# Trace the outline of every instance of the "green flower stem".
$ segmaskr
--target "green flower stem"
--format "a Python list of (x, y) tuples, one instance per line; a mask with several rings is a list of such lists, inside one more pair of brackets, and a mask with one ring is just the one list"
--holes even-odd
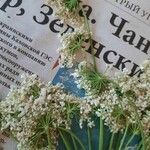
[(104, 126), (103, 121), (100, 117), (100, 123), (99, 136), (99, 150), (103, 150), (104, 144)]
[(129, 139), (127, 143), (126, 142), (125, 150), (126, 150), (128, 146), (132, 141), (134, 138), (136, 134), (136, 133), (135, 131)]
[(113, 133), (112, 133), (109, 146), (109, 150), (112, 150), (113, 148), (113, 143), (115, 134)]
[(135, 105), (132, 101), (131, 99), (130, 104), (133, 108), (134, 108), (137, 121), (139, 125), (142, 138), (142, 149), (145, 150), (146, 150), (146, 143), (145, 145), (146, 141), (145, 143), (145, 137), (142, 125), (139, 114), (138, 113), (137, 107)]
[(125, 130), (124, 134), (121, 140), (120, 147), (119, 145), (119, 150), (122, 150), (123, 145), (125, 141), (125, 137), (126, 138), (129, 126), (127, 126)]
[(74, 148), (76, 150), (78, 150), (76, 143), (76, 142), (73, 136), (71, 136), (73, 142)]
[(141, 150), (142, 142), (143, 141), (141, 141), (138, 146), (137, 149), (137, 150)]
[(113, 149), (118, 150), (119, 146), (122, 136), (120, 132), (119, 131), (116, 135), (117, 139), (114, 140), (116, 140), (114, 144), (115, 144), (115, 148)]
[(78, 137), (72, 132), (64, 128), (60, 127), (57, 128), (61, 131), (59, 132), (63, 131), (69, 134), (78, 142), (82, 149), (83, 150), (85, 150), (85, 147), (84, 146)]
[(50, 136), (49, 131), (49, 127), (46, 127), (46, 132), (48, 143), (48, 150), (51, 150), (52, 148), (52, 146)]
[(62, 132), (60, 130), (59, 132), (61, 137), (63, 141), (66, 148), (66, 150), (70, 150), (71, 148), (68, 143), (68, 142), (65, 138)]
[(87, 127), (88, 137), (88, 142), (89, 150), (92, 150), (92, 141), (91, 132), (91, 128)]
[(80, 6), (81, 10), (82, 10), (85, 22), (86, 28), (90, 36), (89, 41), (90, 39), (90, 43), (92, 54), (94, 66), (94, 69), (97, 71), (96, 59), (95, 58), (93, 48), (93, 44), (92, 39), (90, 26), (86, 15), (82, 7), (83, 6)]
[(138, 121), (140, 128), (142, 139), (142, 146), (143, 148), (141, 149), (146, 150), (146, 145), (145, 142), (146, 144), (145, 140), (145, 136), (143, 131), (143, 127), (142, 126), (141, 121)]

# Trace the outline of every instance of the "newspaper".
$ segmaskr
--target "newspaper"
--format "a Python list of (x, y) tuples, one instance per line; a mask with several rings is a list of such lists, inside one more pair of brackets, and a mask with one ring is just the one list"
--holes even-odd
[[(125, 67), (129, 71), (131, 76), (137, 75), (138, 77), (141, 73), (139, 65), (146, 59), (150, 59), (150, 0), (140, 0), (142, 1), (134, 0), (93, 0), (86, 3), (88, 4), (83, 6), (89, 19), (92, 25), (94, 37), (93, 40), (93, 46), (95, 50), (95, 56), (97, 59), (97, 65), (99, 69), (104, 70), (106, 69), (106, 65), (111, 65), (114, 67), (114, 71), (122, 71)], [(87, 52), (91, 54), (91, 47), (87, 48)]]
[[(0, 3), (0, 91), (1, 97), (4, 97), (8, 92), (10, 85), (20, 85), (20, 74), (25, 73), (33, 74), (34, 73), (38, 74), (42, 80), (47, 81), (52, 80), (58, 70), (57, 63), (58, 56), (57, 49), (60, 45), (58, 35), (64, 33), (71, 32), (74, 30), (71, 26), (63, 24), (60, 20), (54, 17), (54, 11), (52, 7), (47, 5), (41, 0), (1, 0)], [(138, 76), (141, 74), (140, 65), (144, 60), (149, 59), (150, 55), (150, 4), (149, 0), (91, 0), (85, 0), (82, 6), (87, 16), (93, 32), (93, 44), (94, 52), (99, 70), (103, 71), (106, 69), (106, 65), (111, 65), (114, 67), (114, 71), (120, 71), (126, 68), (129, 70), (131, 76), (137, 75)], [(3, 143), (4, 149), (9, 150), (16, 150), (16, 146), (7, 138)], [(86, 46), (86, 51), (87, 57), (90, 57), (92, 52), (90, 46)], [(80, 11), (80, 15), (82, 16), (82, 12)], [(88, 59), (86, 60), (93, 61)]]
[[(48, 23), (46, 22), (51, 22), (55, 20), (53, 16), (53, 9), (45, 4), (41, 1), (32, 0), (14, 0), (10, 1), (6, 0), (1, 0), (0, 3), (0, 94), (2, 98), (7, 94), (9, 89), (11, 85), (20, 85), (20, 75), (24, 73), (33, 74), (37, 74), (42, 80), (47, 81), (52, 80), (56, 72), (55, 64), (59, 56), (57, 50), (59, 43), (58, 35), (51, 31)], [(50, 16), (47, 18), (41, 13), (45, 11)], [(50, 27), (55, 31), (55, 26), (53, 25)]]

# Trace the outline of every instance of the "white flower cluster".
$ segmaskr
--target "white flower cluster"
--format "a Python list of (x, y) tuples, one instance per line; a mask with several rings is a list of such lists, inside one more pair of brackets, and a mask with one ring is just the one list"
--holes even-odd
[[(50, 137), (53, 142), (53, 144), (57, 144), (57, 139), (56, 139), (58, 135), (57, 130), (58, 127), (63, 127), (68, 129), (70, 128), (71, 120), (70, 116), (72, 111), (68, 110), (68, 105), (75, 103), (78, 99), (71, 95), (66, 94), (63, 89), (60, 85), (44, 84), (38, 79), (36, 75), (29, 76), (27, 75), (22, 76), (23, 80), (22, 85), (18, 88), (12, 88), (9, 93), (5, 101), (0, 102), (0, 113), (2, 117), (1, 124), (1, 130), (5, 132), (7, 131), (13, 135), (18, 142), (18, 149), (23, 150), (38, 149), (33, 147), (36, 146), (31, 142), (37, 135), (42, 137), (38, 143), (41, 144), (40, 150), (43, 148), (42, 145), (45, 141), (41, 141), (44, 139), (45, 130), (48, 123)], [(45, 120), (46, 116), (48, 119)]]
[(111, 131), (114, 132), (122, 131), (128, 125), (136, 127), (134, 128), (139, 128), (139, 122), (141, 122), (140, 125), (142, 128), (144, 132), (146, 137), (150, 137), (150, 61), (148, 60), (144, 62), (144, 63), (141, 67), (143, 71), (143, 73), (139, 78), (135, 76), (133, 77), (128, 76), (126, 71), (122, 73), (116, 74), (113, 80), (112, 78), (112, 82), (108, 83), (107, 86), (104, 91), (101, 92), (97, 91), (97, 88), (94, 89), (91, 85), (92, 81), (88, 80), (87, 76), (84, 72), (84, 70), (88, 67), (86, 63), (87, 62), (82, 62), (79, 66), (74, 75), (80, 88), (84, 88), (86, 92), (86, 100), (84, 105), (83, 103), (80, 108), (81, 118), (80, 123), (80, 127), (84, 121), (90, 121), (91, 123), (91, 117), (90, 119), (91, 114), (95, 114), (97, 117), (101, 117), (105, 122), (106, 125), (110, 127)]
[[(81, 17), (79, 14), (79, 11), (83, 9), (81, 8), (80, 7), (80, 1), (78, 0), (47, 0), (47, 3), (51, 5), (55, 10), (55, 16), (62, 20), (65, 23), (70, 25), (75, 29), (74, 32), (66, 34), (62, 36), (61, 37), (61, 41), (62, 47), (59, 48), (58, 51), (60, 55), (60, 57), (59, 62), (62, 67), (66, 67), (71, 68), (76, 57), (77, 53), (83, 51), (83, 45), (85, 41), (85, 40), (89, 39), (91, 35), (90, 34), (87, 28), (87, 26), (85, 22), (85, 17)], [(70, 8), (71, 6), (69, 5), (75, 6), (75, 8), (74, 9), (70, 9), (67, 7), (67, 3)]]
[(51, 0), (47, 0), (47, 3), (54, 8), (55, 8), (55, 16), (62, 20), (63, 22), (72, 26), (75, 28), (81, 28), (84, 24), (84, 18), (79, 16), (79, 13), (78, 13), (80, 9), (81, 8), (77, 8), (77, 9), (72, 11), (67, 8), (66, 5), (65, 1), (67, 2), (67, 0)]
[(75, 59), (77, 54), (79, 53), (77, 52), (81, 52), (83, 51), (84, 53), (83, 43), (84, 45), (85, 40), (89, 38), (89, 34), (83, 30), (80, 30), (80, 29), (76, 31), (75, 32), (64, 35), (61, 39), (62, 47), (58, 50), (61, 57), (60, 59), (60, 63), (64, 68), (64, 66), (70, 68), (73, 66), (74, 62)]

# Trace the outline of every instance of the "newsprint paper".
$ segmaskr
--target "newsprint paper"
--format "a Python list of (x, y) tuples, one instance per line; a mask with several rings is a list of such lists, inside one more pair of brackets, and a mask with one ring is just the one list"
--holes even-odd
[[(5, 97), (11, 85), (20, 85), (20, 74), (27, 73), (31, 74), (36, 73), (42, 80), (47, 81), (52, 80), (58, 70), (57, 65), (57, 60), (59, 56), (57, 50), (60, 44), (58, 38), (58, 34), (70, 32), (72, 30), (71, 26), (63, 24), (60, 20), (54, 17), (54, 11), (52, 7), (47, 5), (41, 0), (0, 0), (0, 92), (1, 98)], [(150, 0), (91, 0), (85, 1), (82, 6), (87, 16), (93, 32), (93, 43), (94, 53), (98, 66), (101, 70), (105, 70), (107, 64), (113, 66), (115, 70), (120, 71), (126, 68), (129, 70), (131, 76), (137, 75), (138, 77), (141, 73), (139, 66), (142, 62), (150, 57)], [(15, 150), (17, 149), (13, 141), (5, 137), (5, 140), (1, 139), (1, 144), (5, 150)], [(92, 52), (89, 46), (87, 47), (86, 53), (88, 58)]]

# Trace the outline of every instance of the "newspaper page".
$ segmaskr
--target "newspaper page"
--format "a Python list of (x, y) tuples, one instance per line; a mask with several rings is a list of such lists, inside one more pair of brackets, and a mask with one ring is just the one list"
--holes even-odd
[[(1, 0), (0, 3), (0, 92), (2, 96), (5, 95), (12, 84), (20, 85), (19, 76), (22, 73), (30, 73), (28, 74), (37, 73), (43, 80), (47, 81), (52, 80), (56, 73), (55, 67), (57, 66), (57, 58), (59, 57), (56, 51), (59, 46), (58, 34), (74, 31), (72, 27), (68, 25), (64, 25), (60, 20), (54, 17), (54, 11), (52, 7), (47, 5), (41, 0)], [(120, 71), (126, 68), (129, 70), (131, 76), (137, 75), (138, 76), (141, 74), (140, 65), (144, 60), (149, 59), (150, 55), (150, 1), (148, 0), (85, 0), (82, 6), (91, 26), (93, 33), (93, 46), (98, 68), (102, 71), (106, 69), (106, 65), (112, 65), (115, 71)], [(5, 141), (1, 140), (3, 143), (4, 149), (9, 150), (16, 150), (16, 147), (12, 140), (6, 139)], [(86, 51), (87, 57), (90, 57), (92, 53), (91, 48), (87, 46)], [(82, 12), (78, 13), (82, 16)]]
[[(41, 79), (45, 81), (51, 81), (55, 74), (57, 69), (55, 69), (55, 64), (59, 56), (58, 55), (57, 50), (59, 43), (58, 35), (54, 32), (55, 28), (54, 24), (55, 20), (53, 16), (53, 9), (45, 4), (40, 0), (39, 1), (33, 0), (11, 0), (13, 1), (7, 0), (1, 0), (0, 3), (0, 95), (2, 99), (7, 93), (11, 85), (20, 85), (20, 75), (24, 73), (33, 74), (37, 74)], [(48, 17), (45, 17), (44, 13), (48, 15)]]
[[(91, 23), (94, 36), (93, 37), (93, 47), (95, 51), (94, 53), (97, 61), (97, 65), (100, 70), (105, 70), (107, 65), (111, 65), (114, 67), (114, 71), (122, 71), (125, 67), (129, 71), (131, 76), (137, 75), (138, 77), (141, 73), (140, 68), (141, 63), (145, 60), (150, 58), (150, 1), (148, 0), (94, 0), (92, 1), (88, 0), (86, 4), (83, 7), (86, 12), (90, 23)], [(87, 47), (87, 51), (90, 55), (92, 53), (90, 47)]]

